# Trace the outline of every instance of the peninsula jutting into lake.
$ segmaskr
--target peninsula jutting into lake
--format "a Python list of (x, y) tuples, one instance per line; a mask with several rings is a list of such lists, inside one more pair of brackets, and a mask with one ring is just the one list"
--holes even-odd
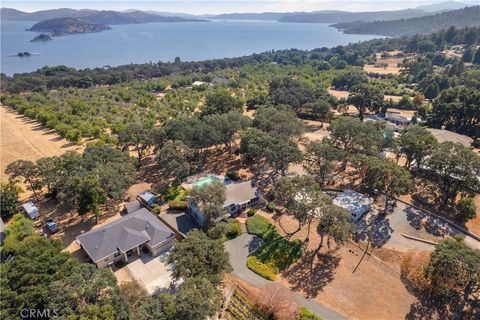
[(33, 25), (28, 31), (43, 32), (50, 32), (54, 36), (61, 36), (69, 34), (86, 33), (99, 32), (111, 29), (109, 26), (101, 24), (89, 22), (87, 21), (75, 18), (56, 18), (39, 22)]

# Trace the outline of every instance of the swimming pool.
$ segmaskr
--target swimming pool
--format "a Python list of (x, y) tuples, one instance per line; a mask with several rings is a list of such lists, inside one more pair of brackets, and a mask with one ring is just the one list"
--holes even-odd
[(216, 180), (220, 180), (219, 179), (213, 176), (207, 176), (209, 177), (205, 177), (198, 180), (194, 183), (191, 185), (194, 187), (201, 187), (205, 185), (209, 184)]

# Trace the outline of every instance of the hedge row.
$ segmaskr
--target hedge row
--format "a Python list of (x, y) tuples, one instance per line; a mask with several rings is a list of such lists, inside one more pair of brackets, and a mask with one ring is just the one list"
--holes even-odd
[(269, 280), (274, 281), (276, 277), (276, 271), (270, 266), (261, 262), (258, 258), (254, 256), (251, 256), (247, 258), (246, 266), (251, 270), (262, 277)]
[(182, 211), (187, 210), (188, 206), (186, 201), (171, 200), (169, 201), (168, 202), (169, 208), (173, 210), (177, 210)]

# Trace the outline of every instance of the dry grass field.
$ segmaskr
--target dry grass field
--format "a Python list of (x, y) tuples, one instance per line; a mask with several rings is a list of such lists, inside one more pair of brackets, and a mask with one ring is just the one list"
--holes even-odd
[[(369, 73), (378, 74), (399, 74), (401, 68), (397, 66), (399, 65), (397, 64), (402, 63), (404, 58), (382, 58), (380, 53), (377, 53), (376, 60), (376, 64), (381, 64), (385, 63), (389, 65), (386, 67), (381, 67), (374, 65), (365, 65), (364, 68), (365, 72)], [(398, 51), (391, 51), (393, 52), (388, 52), (392, 55), (394, 55), (398, 53)]]
[(4, 106), (0, 106), (0, 127), (1, 131), (0, 140), (0, 167), (2, 179), (6, 179), (4, 172), (8, 164), (14, 161), (22, 159), (34, 161), (40, 158), (44, 157), (60, 155), (69, 150), (77, 151), (81, 151), (84, 147), (75, 145), (62, 138), (52, 130), (46, 129), (38, 123), (15, 112)]

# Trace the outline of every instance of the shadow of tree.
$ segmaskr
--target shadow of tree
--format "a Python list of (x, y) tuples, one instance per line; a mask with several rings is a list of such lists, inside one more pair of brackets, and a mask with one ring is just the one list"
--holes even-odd
[(248, 254), (250, 255), (254, 253), (256, 251), (264, 244), (264, 240), (257, 236), (254, 236), (248, 244)]
[(372, 228), (370, 231), (371, 239), (371, 243), (373, 247), (381, 247), (387, 243), (391, 237), (392, 231), (393, 233), (393, 228), (391, 228), (390, 223), (388, 218), (384, 216), (383, 216), (371, 226)]
[(451, 226), (437, 218), (421, 210), (416, 209), (408, 206), (405, 210), (407, 217), (407, 219), (411, 226), (418, 230), (423, 229), (430, 234), (441, 237), (447, 234), (453, 235), (456, 233)]
[(296, 263), (289, 268), (282, 272), (282, 276), (289, 281), (293, 290), (299, 290), (304, 292), (310, 297), (316, 297), (325, 287), (329, 283), (334, 279), (334, 271), (338, 265), (341, 259), (340, 257), (333, 254), (319, 253), (315, 251), (309, 251)]
[(379, 215), (372, 224), (368, 224), (364, 221), (359, 221), (356, 223), (357, 231), (354, 237), (356, 241), (365, 241), (370, 240), (372, 247), (377, 248), (381, 247), (387, 243), (391, 237), (393, 230), (394, 229), (390, 226), (390, 222), (387, 216), (383, 215)]
[(417, 301), (411, 304), (410, 307), (409, 312), (406, 314), (405, 319), (413, 320), (428, 319), (447, 319), (451, 318), (451, 314), (448, 309), (446, 301), (440, 297), (436, 296), (425, 290), (416, 286), (402, 273), (401, 276), (401, 280), (408, 292), (417, 298)]

